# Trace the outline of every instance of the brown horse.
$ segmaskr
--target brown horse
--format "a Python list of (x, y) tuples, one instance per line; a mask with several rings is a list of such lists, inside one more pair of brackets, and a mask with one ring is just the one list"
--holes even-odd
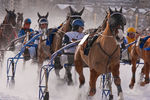
[(16, 17), (15, 10), (11, 11), (12, 10), (8, 11), (9, 10), (5, 9), (7, 13), (2, 24), (0, 26), (0, 45), (1, 47), (0, 48), (4, 48), (9, 44), (7, 43), (12, 42), (10, 41), (16, 38), (14, 37), (18, 37), (17, 36), (15, 29), (16, 21)]
[(120, 48), (118, 44), (117, 43), (118, 39), (121, 39), (119, 38), (118, 37), (118, 30), (120, 29), (124, 30), (124, 26), (126, 23), (126, 21), (123, 15), (122, 14), (122, 9), (121, 7), (120, 11), (113, 11), (110, 9), (109, 8), (109, 13), (107, 17), (108, 21), (107, 22), (106, 27), (101, 35), (99, 35), (97, 39), (93, 44), (93, 45), (90, 50), (88, 56), (84, 55), (84, 44), (79, 45), (77, 49), (76, 50), (74, 59), (75, 63), (75, 68), (78, 74), (79, 74), (80, 88), (85, 83), (85, 79), (83, 73), (83, 62), (84, 62), (89, 66), (90, 70), (90, 84), (89, 82), (90, 87), (89, 96), (93, 96), (96, 92), (96, 81), (99, 75), (105, 73), (112, 72), (114, 78), (114, 82), (117, 87), (118, 93), (118, 97), (119, 95), (120, 99), (123, 99), (122, 95), (121, 80), (119, 76), (120, 58)]
[[(48, 58), (50, 59), (51, 55), (50, 48), (50, 46), (46, 45), (46, 39), (42, 38), (46, 35), (46, 37), (50, 37), (49, 36), (51, 32), (51, 29), (48, 29), (47, 32), (42, 34), (39, 38), (39, 42), (37, 52), (38, 65), (40, 69), (41, 67), (42, 66), (44, 61)], [(39, 23), (39, 20), (43, 18), (46, 19), (48, 18), (49, 13), (47, 12), (48, 13), (44, 16), (41, 16), (38, 12), (37, 14), (39, 18), (38, 21)]]
[(16, 29), (17, 33), (18, 33), (22, 26), (23, 18), (23, 13), (19, 13), (18, 11), (17, 16), (17, 20)]
[(141, 71), (142, 72), (140, 73), (145, 75), (145, 81), (143, 81), (139, 84), (142, 86), (144, 86), (144, 85), (149, 83), (149, 77), (150, 63), (149, 61), (150, 57), (150, 51), (146, 50), (143, 49), (145, 48), (149, 48), (150, 46), (150, 39), (148, 39), (144, 45), (145, 46), (141, 49), (138, 44), (136, 47), (136, 44), (132, 45), (132, 49), (130, 53), (131, 58), (132, 70), (132, 76), (131, 81), (129, 85), (130, 88), (132, 89), (134, 87), (135, 79), (136, 65), (137, 60), (141, 58), (144, 60), (144, 65)]
[[(61, 48), (62, 46), (62, 39), (64, 35), (66, 32), (71, 31), (72, 27), (72, 24), (73, 20), (77, 19), (81, 19), (81, 15), (83, 14), (84, 8), (80, 11), (79, 12), (74, 10), (71, 6), (70, 7), (69, 5), (70, 13), (68, 13), (67, 17), (65, 22), (60, 29), (56, 32), (55, 33), (53, 40), (52, 47), (52, 51), (54, 52)], [(54, 63), (56, 75), (59, 77), (59, 73), (60, 69), (62, 69), (63, 68), (60, 63), (60, 58), (58, 55), (55, 59), (55, 65)]]

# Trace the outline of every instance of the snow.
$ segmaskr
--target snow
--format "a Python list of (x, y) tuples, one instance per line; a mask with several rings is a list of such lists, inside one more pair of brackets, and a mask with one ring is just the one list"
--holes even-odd
[[(38, 100), (38, 96), (39, 88), (38, 89), (39, 83), (39, 78), (37, 72), (38, 69), (36, 64), (32, 64), (31, 60), (27, 62), (25, 67), (24, 68), (22, 62), (24, 61), (20, 60), (17, 66), (17, 68), (15, 80), (15, 85), (16, 86), (12, 87), (7, 86), (6, 67), (6, 62), (7, 58), (13, 55), (15, 55), (11, 52), (7, 52), (3, 66), (1, 69), (0, 77), (0, 100)], [(73, 66), (72, 72), (74, 84), (72, 86), (68, 86), (65, 81), (60, 80), (56, 78), (54, 71), (50, 72), (49, 81), (48, 85), (49, 85), (48, 91), (49, 89), (50, 100), (85, 100), (89, 99), (87, 96), (89, 88), (89, 69), (87, 68), (84, 69), (84, 74), (86, 79), (85, 84), (80, 90), (79, 88), (78, 75), (75, 71)], [(126, 100), (149, 100), (150, 96), (149, 94), (150, 90), (150, 88), (149, 84), (144, 86), (145, 87), (141, 87), (138, 82), (139, 78), (139, 73), (141, 69), (142, 65), (139, 66), (136, 73), (136, 78), (137, 80), (133, 89), (129, 89), (129, 85), (131, 77), (131, 66), (129, 65), (125, 65), (121, 64), (120, 69), (120, 73), (122, 86), (124, 98)], [(101, 77), (99, 77), (97, 81), (97, 90), (96, 94), (89, 100), (108, 100), (106, 99), (101, 97), (101, 88), (100, 84)], [(117, 91), (116, 87), (113, 82), (112, 86), (114, 98), (114, 100), (117, 100)], [(63, 68), (60, 73), (62, 79), (63, 79), (65, 70)], [(45, 64), (47, 63), (46, 61)]]
[[(25, 67), (23, 67), (23, 61), (19, 59), (19, 63), (17, 64), (17, 68), (15, 80), (15, 86), (10, 88), (7, 84), (7, 77), (6, 70), (7, 58), (15, 56), (14, 55), (14, 53), (10, 52), (6, 52), (5, 58), (4, 61), (3, 66), (0, 66), (0, 100), (38, 100), (39, 92), (39, 77), (37, 73), (38, 68), (36, 64), (34, 64), (30, 61), (27, 62)], [(89, 88), (89, 69), (87, 68), (84, 69), (84, 74), (86, 79), (85, 84), (81, 89), (78, 88), (79, 86), (78, 76), (73, 67), (72, 71), (74, 84), (71, 86), (67, 86), (66, 82), (58, 80), (55, 75), (54, 70), (50, 73), (48, 87), (50, 98), (50, 100), (88, 100), (87, 96)], [(150, 86), (149, 84), (144, 86), (145, 87), (141, 87), (138, 82), (139, 80), (140, 74), (139, 74), (142, 67), (142, 65), (139, 66), (136, 73), (136, 81), (135, 85), (133, 89), (129, 89), (129, 85), (131, 77), (131, 65), (125, 65), (121, 64), (120, 69), (120, 71), (121, 83), (124, 95), (124, 100), (149, 100), (150, 96), (149, 94), (150, 90)], [(33, 7), (32, 12), (28, 11), (23, 12), (24, 14), (24, 18), (28, 17), (32, 19), (32, 22), (34, 22), (31, 26), (32, 28), (37, 29), (38, 29), (37, 22), (37, 12), (40, 12), (41, 15), (45, 15), (48, 11), (47, 8), (42, 8), (38, 9)], [(50, 21), (49, 27), (56, 27), (62, 22), (65, 20), (65, 14), (62, 14), (62, 16), (58, 15), (60, 16), (55, 17), (49, 13), (49, 23)], [(92, 97), (92, 100), (109, 100), (107, 99), (102, 99), (100, 82), (101, 78), (99, 77), (97, 81), (97, 91), (94, 97)], [(114, 98), (114, 100), (117, 100), (117, 91), (116, 87), (113, 82), (112, 86)], [(91, 24), (86, 24), (86, 29), (93, 27), (93, 23)], [(63, 69), (62, 69), (60, 74), (63, 79), (65, 70)], [(86, 9), (92, 12), (93, 11), (91, 7), (87, 7)], [(65, 9), (65, 6), (61, 5), (57, 5), (62, 9)], [(96, 20), (98, 21), (97, 26), (101, 24), (100, 23), (101, 19)], [(0, 17), (0, 22), (2, 22), (4, 16)], [(131, 10), (135, 11), (135, 8), (131, 8)], [(54, 9), (55, 8), (51, 9), (54, 10)], [(86, 21), (85, 21), (85, 22), (89, 23)], [(87, 17), (86, 15), (85, 18)]]

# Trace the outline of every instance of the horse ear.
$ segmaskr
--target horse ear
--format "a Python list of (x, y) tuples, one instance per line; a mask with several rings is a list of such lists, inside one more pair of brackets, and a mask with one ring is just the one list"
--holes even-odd
[(113, 12), (109, 6), (109, 11), (111, 15)]
[(19, 11), (18, 13), (17, 11), (17, 15), (20, 15)]
[(39, 18), (41, 18), (41, 14), (40, 16), (39, 11), (37, 14)]
[(5, 7), (5, 11), (8, 12), (8, 11)]
[(49, 14), (49, 12), (47, 12), (46, 16), (45, 16), (46, 18), (46, 20)]
[(122, 6), (120, 9), (120, 13), (122, 13)]
[(13, 9), (13, 12), (15, 12), (15, 9)]
[(75, 12), (74, 11), (70, 5), (69, 7), (71, 15)]
[(82, 10), (81, 10), (79, 14), (82, 15), (83, 12), (85, 8), (84, 6)]

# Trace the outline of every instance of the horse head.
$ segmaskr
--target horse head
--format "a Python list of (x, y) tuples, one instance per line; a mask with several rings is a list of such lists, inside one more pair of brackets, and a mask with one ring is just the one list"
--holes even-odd
[(122, 13), (122, 6), (121, 8), (118, 12), (116, 8), (115, 11), (112, 11), (110, 7), (109, 10), (109, 12), (107, 16), (108, 21), (107, 22), (109, 26), (111, 32), (114, 37), (116, 38), (117, 42), (118, 43), (122, 42), (124, 37), (123, 38), (124, 27), (126, 24), (126, 20), (123, 14)]
[(81, 19), (81, 17), (85, 8), (83, 7), (84, 8), (80, 11), (76, 11), (70, 6), (69, 5), (70, 13), (68, 13), (67, 18), (70, 19), (70, 24), (72, 24), (73, 20), (77, 19)]
[(18, 15), (17, 19), (17, 23), (18, 23), (22, 24), (23, 20), (23, 13), (19, 13), (18, 11), (17, 15)]
[(17, 25), (16, 24), (16, 17), (15, 10), (11, 11), (10, 9), (10, 11), (6, 9), (5, 9), (7, 13), (3, 22), (3, 24), (11, 24), (13, 26)]
[(39, 18), (38, 21), (39, 24), (39, 20), (42, 18), (43, 18), (47, 19), (49, 14), (47, 11), (47, 14), (45, 16), (41, 16), (39, 13), (39, 11), (37, 14)]

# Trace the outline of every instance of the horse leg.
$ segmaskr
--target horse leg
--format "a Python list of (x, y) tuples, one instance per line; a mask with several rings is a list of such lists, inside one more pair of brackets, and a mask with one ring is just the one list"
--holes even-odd
[(45, 79), (45, 86), (46, 86), (44, 91), (45, 93), (44, 100), (49, 100), (49, 96), (48, 87), (48, 76), (47, 69), (44, 69)]
[(62, 68), (63, 68), (60, 62), (60, 56), (56, 56), (54, 64), (55, 68), (54, 66), (55, 70), (55, 73), (58, 78), (60, 78), (60, 74), (59, 73)]
[(72, 66), (66, 66), (65, 69), (66, 70), (65, 74), (65, 78), (67, 82), (68, 85), (71, 85), (73, 83), (72, 76), (71, 72)]
[(143, 66), (142, 70), (141, 68), (140, 79), (140, 81), (141, 83), (144, 77), (145, 70), (145, 66)]
[(140, 83), (141, 86), (145, 86), (144, 85), (149, 83), (149, 64), (147, 63), (146, 62), (144, 67), (146, 68), (143, 69), (145, 74), (145, 81)]
[(129, 85), (129, 88), (132, 89), (133, 89), (135, 81), (135, 77), (136, 67), (136, 62), (137, 60), (136, 59), (132, 59), (131, 61), (132, 65), (132, 76), (131, 81)]
[(80, 83), (79, 88), (80, 88), (84, 85), (85, 81), (85, 78), (83, 72), (83, 64), (81, 56), (80, 57), (79, 51), (76, 55), (75, 53), (75, 58), (74, 62), (75, 64), (75, 68), (76, 70), (79, 75), (79, 79)]
[(106, 75), (106, 79), (108, 79), (108, 84), (107, 84), (110, 90), (109, 100), (113, 100), (112, 87), (111, 74), (107, 73)]
[(96, 82), (99, 75), (97, 73), (93, 68), (91, 71), (90, 69), (90, 82), (89, 83), (90, 87), (89, 96), (94, 96), (96, 92)]
[(119, 72), (120, 64), (115, 65), (117, 66), (112, 66), (111, 68), (112, 74), (114, 78), (114, 82), (117, 88), (119, 99), (119, 100), (123, 100), (123, 96), (121, 84), (121, 80), (119, 76)]

